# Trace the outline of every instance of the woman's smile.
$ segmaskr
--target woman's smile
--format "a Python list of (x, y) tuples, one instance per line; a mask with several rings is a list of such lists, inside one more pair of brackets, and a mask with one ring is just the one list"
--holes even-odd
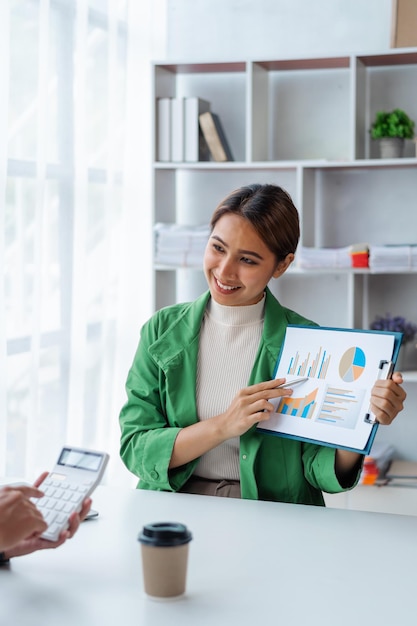
[(220, 289), (223, 291), (230, 292), (234, 291), (240, 288), (240, 286), (227, 285), (223, 283), (215, 276), (214, 277), (219, 288)]

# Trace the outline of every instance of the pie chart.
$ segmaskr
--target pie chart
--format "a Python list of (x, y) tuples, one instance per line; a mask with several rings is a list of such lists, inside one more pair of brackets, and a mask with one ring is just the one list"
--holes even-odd
[(363, 350), (358, 347), (350, 347), (343, 355), (340, 361), (339, 370), (340, 377), (346, 382), (352, 382), (357, 380), (363, 372), (366, 364), (366, 358)]

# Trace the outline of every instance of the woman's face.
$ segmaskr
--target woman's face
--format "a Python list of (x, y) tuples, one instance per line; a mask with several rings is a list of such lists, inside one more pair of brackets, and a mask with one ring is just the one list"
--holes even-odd
[(240, 306), (255, 304), (261, 300), (266, 286), (272, 277), (276, 278), (284, 273), (294, 258), (293, 254), (287, 255), (286, 259), (278, 264), (275, 256), (259, 236), (249, 221), (240, 216), (229, 213), (222, 216), (215, 225), (206, 247), (204, 259), (204, 270), (212, 298), (221, 305)]

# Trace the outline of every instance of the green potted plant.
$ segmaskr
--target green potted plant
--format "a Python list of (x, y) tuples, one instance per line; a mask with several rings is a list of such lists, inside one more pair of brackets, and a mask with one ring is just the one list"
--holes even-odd
[(397, 363), (397, 369), (401, 370), (405, 368), (406, 357), (405, 352), (405, 345), (413, 343), (417, 335), (417, 324), (407, 320), (405, 317), (399, 315), (393, 316), (389, 313), (386, 313), (385, 316), (377, 315), (370, 325), (370, 330), (389, 331), (401, 332), (403, 334), (399, 356)]
[(414, 135), (415, 122), (402, 110), (397, 108), (390, 112), (380, 111), (376, 112), (375, 120), (370, 129), (371, 138), (379, 141), (381, 158), (385, 158), (402, 157), (404, 150), (405, 139), (413, 139)]

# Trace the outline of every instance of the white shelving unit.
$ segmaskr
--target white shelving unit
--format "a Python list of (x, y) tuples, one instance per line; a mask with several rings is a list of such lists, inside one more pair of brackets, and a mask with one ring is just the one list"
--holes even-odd
[[(231, 162), (166, 163), (154, 161), (154, 221), (194, 225), (207, 224), (216, 205), (231, 189), (255, 182), (271, 182), (284, 187), (293, 197), (301, 218), (301, 245), (311, 247), (342, 247), (359, 242), (378, 244), (417, 243), (417, 161), (414, 142), (407, 142), (405, 158), (388, 160), (378, 158), (377, 149), (368, 132), (377, 110), (402, 108), (417, 122), (417, 47), (372, 54), (259, 61), (200, 63), (154, 63), (154, 98), (198, 96), (211, 102), (211, 107), (220, 117), (235, 159)], [(283, 304), (324, 325), (367, 328), (376, 314), (403, 315), (417, 323), (417, 272), (379, 274), (366, 269), (306, 271), (295, 268), (271, 284), (271, 289)], [(155, 310), (174, 302), (193, 299), (207, 288), (202, 271), (186, 268), (155, 268)], [(400, 456), (417, 461), (416, 374), (409, 371), (406, 384), (409, 397), (404, 413), (390, 432)], [(407, 370), (417, 370), (417, 348), (406, 363)]]

